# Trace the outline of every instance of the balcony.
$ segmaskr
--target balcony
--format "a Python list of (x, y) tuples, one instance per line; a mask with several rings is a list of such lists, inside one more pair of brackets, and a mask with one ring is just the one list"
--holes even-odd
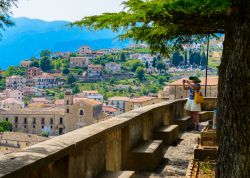
[[(64, 178), (91, 178), (99, 176), (110, 171), (115, 172), (119, 175), (122, 174), (118, 171), (131, 170), (137, 170), (142, 171), (146, 170), (148, 174), (153, 173), (156, 167), (159, 168), (160, 161), (165, 157), (172, 156), (167, 154), (163, 155), (163, 151), (167, 151), (169, 147), (163, 148), (162, 142), (164, 141), (165, 145), (173, 143), (179, 132), (179, 126), (174, 126), (177, 118), (183, 118), (188, 115), (183, 108), (186, 101), (186, 99), (170, 101), (143, 107), (107, 120), (85, 127), (55, 138), (32, 146), (25, 149), (21, 152), (15, 153), (0, 157), (0, 178), (7, 178), (15, 177), (22, 178), (35, 177), (44, 178), (53, 178), (57, 177)], [(216, 98), (206, 98), (201, 110), (206, 111), (212, 111), (216, 105)], [(153, 138), (161, 136), (154, 133), (159, 132), (160, 133), (162, 126), (166, 132), (171, 129), (171, 133), (166, 140), (160, 141)], [(143, 177), (144, 173), (136, 172), (136, 177)], [(134, 177), (131, 173), (126, 177)], [(182, 127), (187, 126), (183, 123)], [(142, 152), (146, 154), (139, 154)]]

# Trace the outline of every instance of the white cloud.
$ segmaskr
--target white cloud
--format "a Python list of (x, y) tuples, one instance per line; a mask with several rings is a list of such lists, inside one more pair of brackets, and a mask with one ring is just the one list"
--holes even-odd
[(78, 20), (85, 16), (93, 15), (97, 15), (106, 12), (117, 12), (123, 9), (121, 5), (122, 0), (20, 0), (19, 5), (18, 3), (18, 8), (13, 7), (12, 11), (14, 17), (25, 17), (41, 19), (49, 21), (58, 20), (64, 20), (73, 21)]

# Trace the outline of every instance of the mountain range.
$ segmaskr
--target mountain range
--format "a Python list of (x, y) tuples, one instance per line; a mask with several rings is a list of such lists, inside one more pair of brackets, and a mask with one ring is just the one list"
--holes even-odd
[(62, 51), (77, 51), (78, 48), (83, 45), (87, 45), (96, 50), (103, 48), (121, 48), (127, 46), (129, 43), (129, 41), (120, 41), (116, 38), (119, 33), (114, 33), (110, 30), (92, 31), (85, 28), (73, 27), (71, 28), (67, 25), (71, 22), (63, 21), (57, 21), (49, 22), (37, 19), (32, 19), (21, 17), (23, 18), (14, 18), (15, 26), (8, 28), (2, 33), (3, 35), (0, 41), (0, 68), (5, 69), (9, 66), (14, 65), (19, 65), (20, 61), (34, 57), (38, 56), (41, 50), (45, 49), (49, 49), (53, 52)]

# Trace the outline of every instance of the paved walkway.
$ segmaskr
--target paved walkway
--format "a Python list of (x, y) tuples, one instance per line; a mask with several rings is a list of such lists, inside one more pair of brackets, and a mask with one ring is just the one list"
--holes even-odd
[(154, 173), (150, 172), (140, 172), (136, 174), (136, 178), (176, 178), (185, 177), (187, 168), (189, 163), (189, 159), (193, 159), (194, 149), (198, 142), (198, 138), (200, 134), (200, 132), (196, 131), (189, 131), (182, 133), (179, 142), (172, 146), (166, 147), (165, 150), (164, 158), (161, 165), (158, 168)]

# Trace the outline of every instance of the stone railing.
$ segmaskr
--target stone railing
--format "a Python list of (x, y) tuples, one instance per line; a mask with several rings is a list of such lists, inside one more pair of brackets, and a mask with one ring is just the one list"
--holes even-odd
[[(40, 178), (75, 178), (79, 177), (86, 178), (90, 178), (95, 177), (105, 171), (114, 171), (125, 170), (128, 166), (128, 154), (129, 150), (144, 140), (152, 139), (152, 133), (155, 128), (173, 123), (174, 119), (188, 115), (183, 108), (186, 101), (185, 99), (181, 100), (169, 101), (140, 108), (99, 123), (94, 124), (89, 126), (66, 134), (32, 146), (25, 149), (21, 152), (11, 154), (0, 157), (0, 178), (34, 178), (32, 177)], [(216, 98), (206, 98), (202, 108), (205, 110), (213, 110), (214, 106), (216, 106)]]

